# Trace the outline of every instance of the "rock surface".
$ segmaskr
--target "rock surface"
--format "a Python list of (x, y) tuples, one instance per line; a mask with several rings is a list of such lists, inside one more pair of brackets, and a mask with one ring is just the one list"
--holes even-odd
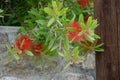
[[(33, 65), (25, 61), (13, 61), (9, 63), (7, 63), (7, 51), (6, 44), (10, 43), (11, 45), (16, 35), (16, 32), (18, 28), (10, 27), (12, 28), (4, 27), (0, 27), (0, 80), (95, 80), (95, 58), (93, 54), (90, 54), (87, 59), (88, 60), (86, 60), (81, 64), (77, 65), (73, 65), (68, 68), (65, 71), (64, 68), (66, 64), (64, 60), (65, 59), (59, 58), (58, 57), (58, 62), (56, 66), (51, 68), (52, 67), (47, 67), (46, 69), (42, 70), (41, 70)], [(6, 31), (7, 30), (9, 31)]]

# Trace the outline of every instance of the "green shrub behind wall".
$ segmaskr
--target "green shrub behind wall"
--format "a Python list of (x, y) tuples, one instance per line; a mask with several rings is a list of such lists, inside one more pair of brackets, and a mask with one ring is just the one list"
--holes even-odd
[(1, 0), (0, 3), (0, 8), (4, 10), (4, 14), (3, 12), (4, 18), (0, 19), (0, 25), (9, 25), (10, 26), (15, 25), (20, 26), (18, 25), (23, 25), (24, 23), (25, 18), (27, 17), (27, 13), (32, 7), (37, 8), (43, 6), (42, 4), (41, 6), (41, 3), (44, 4), (42, 3), (47, 4), (45, 2), (50, 0)]
[[(1, 18), (0, 21), (0, 25), (7, 26), (19, 26), (24, 25), (24, 20), (26, 20), (26, 18), (31, 17), (27, 14), (29, 14), (28, 11), (29, 11), (33, 8), (37, 9), (44, 8), (48, 3), (50, 7), (51, 6), (50, 4), (51, 0), (0, 0), (0, 8), (5, 11), (1, 14), (5, 17), (3, 18)], [(93, 4), (91, 7), (91, 5), (87, 7), (83, 8), (81, 8), (77, 0), (55, 0), (58, 1), (64, 2), (63, 3), (65, 7), (68, 7), (69, 11), (68, 9), (67, 17), (68, 15), (70, 19), (71, 18), (75, 15), (74, 14), (76, 14), (76, 16), (80, 16), (78, 15), (82, 13), (85, 15), (83, 16), (89, 15), (93, 15)], [(72, 11), (73, 14), (71, 14)]]

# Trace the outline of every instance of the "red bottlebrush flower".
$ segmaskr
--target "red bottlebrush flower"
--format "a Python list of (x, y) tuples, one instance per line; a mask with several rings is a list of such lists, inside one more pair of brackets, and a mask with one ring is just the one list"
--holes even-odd
[(41, 51), (43, 50), (43, 45), (41, 44), (35, 44), (33, 47), (34, 56), (39, 56)]
[(32, 41), (29, 37), (25, 35), (21, 35), (17, 40), (16, 38), (15, 45), (18, 49), (22, 51), (22, 54), (24, 54), (26, 50), (31, 50), (32, 42)]
[(89, 5), (90, 4), (90, 0), (78, 0), (79, 3), (81, 7), (85, 7)]
[(74, 21), (71, 25), (70, 23), (70, 27), (75, 28), (77, 30), (75, 32), (69, 31), (68, 30), (68, 35), (69, 39), (74, 40), (72, 41), (77, 41), (78, 42), (84, 39), (85, 38), (84, 35), (80, 36), (77, 35), (82, 31), (82, 29), (79, 23)]

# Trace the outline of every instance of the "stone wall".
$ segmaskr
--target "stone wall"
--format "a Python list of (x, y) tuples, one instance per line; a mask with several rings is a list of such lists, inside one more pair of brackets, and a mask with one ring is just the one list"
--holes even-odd
[(66, 63), (65, 63), (64, 59), (60, 58), (58, 58), (58, 62), (56, 66), (54, 68), (50, 68), (48, 67), (41, 71), (39, 68), (35, 67), (29, 63), (24, 61), (20, 62), (12, 60), (14, 61), (7, 63), (7, 58), (8, 60), (7, 53), (8, 55), (7, 51), (6, 44), (10, 43), (11, 45), (16, 35), (16, 33), (18, 29), (17, 27), (8, 27), (6, 26), (2, 27), (1, 25), (0, 30), (0, 80), (93, 80), (97, 79), (95, 77), (95, 58), (93, 54), (90, 54), (87, 59), (88, 60), (86, 60), (82, 63), (78, 65), (73, 65), (66, 69), (67, 70), (62, 69), (64, 68)]

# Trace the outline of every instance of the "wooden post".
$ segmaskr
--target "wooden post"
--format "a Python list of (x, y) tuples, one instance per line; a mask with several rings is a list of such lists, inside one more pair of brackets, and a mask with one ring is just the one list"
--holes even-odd
[(96, 56), (96, 80), (120, 80), (120, 0), (95, 0), (95, 17), (98, 21), (100, 25), (99, 26), (96, 31), (96, 33), (98, 33), (101, 37), (101, 41), (104, 42), (104, 46), (103, 46), (105, 50), (103, 53), (97, 53)]

